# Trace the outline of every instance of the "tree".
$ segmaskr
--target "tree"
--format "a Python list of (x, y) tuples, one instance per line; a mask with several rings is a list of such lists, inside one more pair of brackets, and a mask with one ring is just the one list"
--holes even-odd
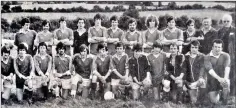
[(170, 9), (172, 9), (170, 10), (178, 8), (177, 4), (175, 3), (177, 2), (172, 2), (168, 3), (168, 7), (167, 5), (168, 9)]
[(14, 12), (23, 12), (23, 11), (21, 6), (14, 6), (16, 7), (13, 7), (10, 9)]
[(143, 4), (145, 6), (153, 6), (153, 2), (149, 1), (144, 1)]
[(46, 9), (46, 12), (53, 12), (53, 8), (50, 7)]
[(136, 9), (135, 5), (131, 4), (129, 6), (129, 10), (132, 9)]
[(105, 9), (106, 12), (110, 12), (111, 11), (110, 7), (106, 6)]
[(139, 19), (139, 11), (136, 9), (128, 9), (130, 10), (126, 10), (123, 14), (123, 16), (129, 16), (137, 19), (138, 17)]
[(91, 11), (94, 12), (103, 12), (105, 10), (100, 7), (101, 6), (96, 5), (95, 5)]
[(10, 12), (10, 6), (8, 4), (4, 4), (2, 7), (2, 11), (6, 12)]
[(6, 19), (2, 18), (1, 19), (1, 27), (5, 32), (9, 30), (10, 25)]
[(158, 7), (162, 7), (163, 6), (161, 1), (158, 1)]
[(43, 8), (39, 7), (38, 10), (38, 12), (45, 12), (45, 10)]

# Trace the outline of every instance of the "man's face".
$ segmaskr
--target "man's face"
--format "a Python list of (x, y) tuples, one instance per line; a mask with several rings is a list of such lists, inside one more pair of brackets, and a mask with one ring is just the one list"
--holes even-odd
[(188, 30), (192, 30), (190, 31), (194, 30), (195, 26), (194, 28), (194, 23), (190, 23), (192, 24), (188, 25)]
[(59, 55), (61, 55), (61, 56), (65, 54), (65, 50), (62, 48), (57, 51), (59, 51)]
[(41, 46), (40, 45), (39, 50), (41, 54), (45, 54), (47, 49), (46, 50), (46, 46)]
[(99, 50), (99, 53), (103, 56), (104, 56), (108, 53), (107, 52), (105, 48), (103, 48)]
[(28, 30), (30, 26), (30, 23), (25, 23), (25, 26), (24, 24), (23, 29)]
[(118, 26), (118, 20), (113, 20), (112, 19), (111, 24), (113, 28), (117, 28)]
[(153, 52), (153, 54), (157, 55), (158, 54), (162, 51), (161, 50), (159, 47), (154, 47)]
[(203, 23), (204, 28), (209, 28), (211, 25), (211, 19), (205, 19), (204, 18)]
[(199, 46), (195, 46), (191, 44), (191, 46), (190, 50), (192, 54), (198, 54)]
[(155, 21), (153, 20), (152, 19), (149, 23), (149, 27), (152, 28), (156, 27), (155, 26)]
[(10, 54), (8, 53), (3, 52), (3, 55), (2, 55), (4, 59), (8, 59)]
[(24, 49), (19, 49), (19, 56), (21, 57), (25, 56), (26, 52), (26, 50)]
[(60, 23), (60, 27), (65, 28), (66, 26), (66, 21), (61, 21)]
[(78, 26), (77, 24), (78, 28), (82, 29), (83, 28), (84, 28), (85, 25), (84, 20), (79, 20), (78, 22)]
[(175, 20), (170, 20), (172, 21), (168, 22), (168, 27), (170, 28), (174, 28), (175, 26)]
[(230, 27), (232, 23), (232, 19), (228, 17), (224, 17), (226, 18), (223, 18), (223, 25), (226, 27)]
[(121, 47), (117, 47), (116, 50), (116, 51), (120, 56), (124, 51), (124, 49), (122, 45)]
[(100, 26), (101, 24), (101, 19), (95, 19), (95, 24), (96, 26)]
[(174, 46), (172, 45), (171, 44), (170, 49), (171, 54), (177, 54), (178, 50), (177, 46), (175, 44)]
[(132, 22), (134, 23), (130, 23), (129, 26), (129, 30), (132, 32), (136, 30), (136, 22)]
[(48, 23), (44, 26), (43, 27), (44, 30), (49, 30), (49, 23)]
[(80, 55), (83, 57), (81, 58), (85, 58), (87, 55), (87, 50), (85, 49), (81, 52), (80, 51)]
[(141, 55), (142, 51), (134, 51), (134, 57), (137, 58)]
[(220, 43), (221, 44), (215, 43), (213, 45), (212, 52), (213, 50), (213, 54), (218, 55), (221, 53), (222, 49), (222, 44)]

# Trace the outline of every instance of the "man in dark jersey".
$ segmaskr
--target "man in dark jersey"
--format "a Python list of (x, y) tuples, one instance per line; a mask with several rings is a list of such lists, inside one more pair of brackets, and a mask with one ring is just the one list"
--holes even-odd
[(75, 54), (73, 58), (72, 57), (72, 62), (74, 69), (72, 80), (72, 86), (71, 95), (74, 96), (76, 95), (77, 85), (79, 86), (79, 89), (78, 91), (81, 92), (81, 90), (80, 88), (82, 88), (82, 96), (83, 98), (87, 98), (88, 97), (90, 84), (91, 83), (90, 78), (92, 70), (92, 66), (93, 60), (92, 58), (87, 56), (89, 52), (88, 51), (88, 47), (84, 44), (83, 44), (78, 48), (78, 52), (80, 53)]
[(37, 34), (34, 30), (31, 30), (29, 29), (30, 25), (30, 20), (28, 18), (24, 18), (23, 20), (22, 18), (21, 24), (22, 28), (18, 31), (20, 32), (17, 32), (15, 36), (15, 40), (14, 44), (18, 47), (20, 43), (25, 42), (28, 46), (28, 48), (27, 53), (31, 55), (31, 56), (35, 55), (36, 51), (36, 48), (34, 46), (34, 41), (36, 37), (36, 33)]
[(7, 104), (9, 103), (8, 99), (9, 100), (11, 94), (11, 90), (13, 82), (13, 76), (15, 72), (14, 73), (13, 59), (10, 55), (10, 49), (5, 46), (3, 46), (1, 50), (1, 57), (2, 55), (1, 63), (1, 72), (2, 86), (2, 90), (3, 92), (1, 100), (2, 104)]
[(27, 94), (29, 99), (29, 100), (27, 101), (32, 102), (32, 91), (25, 90), (23, 91), (25, 83), (28, 87), (32, 85), (27, 85), (27, 81), (33, 77), (34, 75), (35, 77), (35, 71), (34, 62), (32, 56), (26, 53), (28, 49), (28, 47), (26, 43), (22, 43), (18, 45), (18, 54), (17, 58), (14, 59), (14, 67), (16, 75), (16, 92), (17, 98), (20, 104), (22, 104), (23, 96), (23, 92), (29, 92), (25, 94)]

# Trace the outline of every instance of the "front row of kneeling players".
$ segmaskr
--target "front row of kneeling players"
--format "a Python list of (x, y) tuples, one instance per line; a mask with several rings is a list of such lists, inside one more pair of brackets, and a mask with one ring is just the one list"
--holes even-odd
[[(151, 88), (153, 88), (154, 98), (156, 100), (162, 100), (166, 101), (170, 100), (177, 103), (183, 102), (184, 98), (183, 93), (187, 93), (190, 97), (192, 103), (203, 100), (207, 92), (213, 102), (217, 102), (218, 91), (223, 88), (223, 99), (226, 100), (229, 89), (228, 77), (230, 61), (229, 55), (221, 51), (224, 43), (220, 40), (214, 40), (211, 54), (204, 55), (198, 51), (200, 45), (198, 41), (192, 41), (190, 45), (190, 51), (184, 56), (177, 51), (179, 47), (175, 44), (170, 44), (170, 57), (162, 51), (162, 45), (156, 41), (153, 45), (152, 51), (149, 55), (145, 56), (141, 45), (137, 44), (133, 46), (133, 56), (129, 58), (125, 51), (124, 45), (121, 43), (116, 43), (116, 52), (113, 56), (107, 54), (107, 47), (103, 44), (99, 44), (97, 48), (98, 55), (94, 56), (89, 55), (88, 47), (84, 45), (80, 45), (78, 53), (71, 57), (65, 54), (65, 45), (62, 43), (58, 43), (56, 47), (57, 55), (53, 58), (46, 53), (47, 45), (43, 42), (38, 45), (38, 54), (32, 58), (30, 55), (26, 54), (28, 48), (26, 44), (20, 44), (18, 48), (18, 56), (14, 60), (9, 56), (10, 52), (8, 47), (2, 47), (2, 76), (4, 84), (3, 100), (9, 99), (10, 94), (8, 85), (10, 85), (9, 81), (12, 81), (11, 77), (15, 71), (16, 77), (16, 92), (18, 101), (21, 103), (23, 98), (23, 90), (27, 85), (28, 89), (24, 90), (28, 95), (28, 99), (32, 101), (32, 92), (35, 88), (39, 88), (38, 92), (42, 93), (41, 97), (46, 99), (49, 90), (54, 90), (56, 97), (68, 98), (69, 93), (73, 96), (80, 94), (85, 98), (91, 96), (91, 99), (99, 98), (102, 99), (108, 99), (112, 97), (112, 95), (106, 95), (111, 91), (115, 98), (125, 98), (132, 97), (132, 99), (137, 100), (146, 95)], [(206, 81), (207, 71), (210, 74)], [(206, 84), (208, 88), (206, 92)], [(38, 79), (36, 80), (29, 80), (31, 79)]]

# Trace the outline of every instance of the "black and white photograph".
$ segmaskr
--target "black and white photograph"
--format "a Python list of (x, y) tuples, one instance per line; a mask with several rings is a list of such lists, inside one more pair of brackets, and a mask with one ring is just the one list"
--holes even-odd
[(236, 108), (235, 98), (236, 96), (236, 90), (235, 86), (236, 82), (235, 37), (236, 30), (235, 26), (236, 20), (236, 1), (143, 1), (87, 1), (47, 0), (17, 1), (3, 0), (1, 3), (1, 108)]

